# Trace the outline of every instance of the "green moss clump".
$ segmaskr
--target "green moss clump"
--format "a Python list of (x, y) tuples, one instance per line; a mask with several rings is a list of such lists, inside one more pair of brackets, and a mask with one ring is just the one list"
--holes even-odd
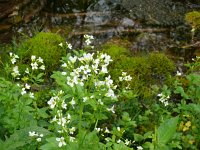
[(166, 82), (174, 72), (175, 71), (175, 67), (174, 63), (163, 54), (161, 53), (150, 53), (149, 55), (137, 56), (132, 56), (130, 51), (129, 50), (124, 48), (117, 45), (112, 45), (108, 46), (109, 45), (105, 46), (103, 51), (107, 53), (112, 57), (113, 61), (110, 66), (110, 73), (112, 77), (114, 80), (118, 80), (119, 76), (121, 76), (121, 72), (123, 71), (128, 73), (128, 74), (132, 76), (132, 81), (130, 82), (131, 88), (133, 91), (137, 92), (138, 96), (142, 99), (150, 99), (158, 93), (154, 93), (153, 88), (161, 86), (165, 83), (166, 85)]
[(65, 50), (63, 47), (59, 46), (60, 43), (65, 41), (61, 36), (53, 33), (47, 33), (41, 32), (34, 37), (26, 41), (21, 43), (17, 49), (17, 53), (20, 57), (22, 59), (21, 63), (23, 64), (26, 63), (26, 64), (30, 62), (31, 55), (36, 55), (34, 56), (41, 57), (44, 61), (44, 63), (46, 67), (46, 73), (49, 73), (56, 69), (57, 66), (58, 68), (60, 58), (66, 54)]
[(191, 11), (193, 12), (190, 12), (185, 15), (185, 19), (192, 27), (193, 28), (195, 29), (200, 28), (200, 12), (196, 11)]

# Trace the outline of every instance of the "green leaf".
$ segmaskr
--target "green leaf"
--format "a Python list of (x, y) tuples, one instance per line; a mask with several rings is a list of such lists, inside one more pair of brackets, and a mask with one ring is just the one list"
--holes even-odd
[(138, 142), (142, 141), (143, 139), (144, 141), (144, 137), (142, 135), (138, 134), (134, 134), (134, 140)]
[(133, 150), (133, 149), (128, 147), (122, 142), (118, 143), (120, 144), (114, 143), (113, 148), (113, 150)]
[[(6, 139), (6, 141), (4, 142), (2, 147), (5, 147), (6, 148), (5, 150), (15, 150), (19, 147), (21, 147), (25, 145), (29, 142), (30, 142), (29, 131), (34, 131), (40, 133), (38, 134), (43, 134), (45, 136), (51, 133), (47, 130), (43, 128), (35, 126), (31, 126), (33, 127), (28, 127), (20, 130), (16, 130), (10, 137), (11, 138)], [(4, 150), (3, 148), (1, 149)]]
[(176, 128), (178, 121), (179, 117), (178, 116), (167, 120), (163, 123), (160, 126), (157, 131), (157, 142), (160, 144), (167, 144), (171, 139), (176, 132)]
[(47, 143), (41, 146), (40, 149), (43, 150), (54, 150), (58, 149), (58, 142), (56, 141), (56, 137), (50, 137), (52, 138), (48, 138), (46, 139)]
[(184, 87), (178, 86), (175, 91), (175, 93), (177, 93), (181, 94), (181, 96), (185, 99), (189, 99), (189, 97), (185, 92), (183, 88)]

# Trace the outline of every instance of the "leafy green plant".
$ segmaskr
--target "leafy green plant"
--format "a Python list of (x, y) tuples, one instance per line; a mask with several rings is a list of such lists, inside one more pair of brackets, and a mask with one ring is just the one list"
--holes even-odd
[(155, 132), (152, 137), (152, 143), (148, 142), (146, 142), (144, 147), (146, 147), (147, 149), (147, 147), (151, 150), (159, 150), (161, 149), (166, 150), (170, 149), (170, 144), (169, 146), (170, 140), (172, 140), (174, 135), (175, 135), (179, 117), (173, 117), (175, 118), (171, 118), (165, 121), (157, 128), (155, 128)]

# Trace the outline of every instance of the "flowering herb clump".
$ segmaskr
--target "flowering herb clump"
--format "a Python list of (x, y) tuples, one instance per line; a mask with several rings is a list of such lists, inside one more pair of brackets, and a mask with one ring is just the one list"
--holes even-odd
[(113, 82), (107, 68), (109, 64), (112, 60), (110, 56), (106, 54), (102, 53), (86, 53), (82, 51), (78, 52), (74, 51), (74, 55), (70, 54), (63, 58), (61, 67), (62, 71), (55, 72), (52, 76), (60, 86), (62, 90), (55, 92), (54, 96), (47, 102), (52, 110), (52, 113), (54, 116), (50, 123), (56, 124), (56, 128), (61, 137), (56, 138), (59, 142), (59, 146), (64, 146), (65, 144), (64, 140), (75, 141), (76, 137), (76, 129), (79, 132), (84, 129), (89, 129), (91, 128), (96, 129), (99, 120), (103, 120), (107, 119), (109, 114), (115, 113), (115, 109), (113, 104), (117, 99), (116, 90), (117, 86)]

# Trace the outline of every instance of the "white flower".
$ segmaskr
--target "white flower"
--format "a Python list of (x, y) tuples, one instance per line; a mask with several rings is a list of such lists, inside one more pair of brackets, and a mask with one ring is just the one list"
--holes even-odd
[(56, 105), (56, 102), (54, 98), (52, 97), (47, 103), (51, 106), (49, 107), (53, 109)]
[(86, 45), (90, 45), (92, 43), (90, 39), (88, 39), (84, 42), (86, 42)]
[(25, 89), (30, 89), (30, 85), (26, 83), (25, 85)]
[(57, 123), (59, 124), (57, 125), (62, 125), (64, 127), (67, 121), (66, 122), (66, 118), (62, 118), (64, 117), (60, 118), (59, 118)]
[(111, 139), (107, 137), (106, 139), (105, 137), (105, 141), (109, 142), (110, 140)]
[(63, 47), (63, 43), (60, 43), (59, 46)]
[(33, 62), (35, 63), (31, 63), (32, 69), (33, 70), (38, 69), (38, 65), (37, 62)]
[(129, 145), (131, 143), (127, 138), (125, 141), (125, 145)]
[(67, 109), (67, 105), (63, 99), (62, 103), (62, 107), (63, 109)]
[(164, 102), (164, 106), (168, 106), (169, 105), (168, 101), (164, 101), (163, 104)]
[(71, 119), (71, 115), (68, 113), (67, 115), (67, 119), (70, 120)]
[(170, 97), (169, 95), (167, 96), (161, 93), (156, 96), (160, 97), (159, 100), (160, 102), (164, 104), (164, 106), (168, 106), (169, 105), (168, 100)]
[(123, 77), (119, 77), (119, 81), (123, 81)]
[(75, 138), (70, 136), (70, 140), (69, 138), (70, 142), (74, 142)]
[(72, 87), (74, 86), (74, 83), (72, 79), (68, 76), (66, 77), (67, 81), (67, 84)]
[(19, 73), (18, 66), (14, 66), (16, 67), (13, 67), (13, 73), (10, 74), (14, 77), (21, 75)]
[(143, 147), (141, 146), (137, 146), (137, 150), (143, 150)]
[(110, 133), (110, 132), (106, 126), (106, 128), (104, 132), (106, 133)]
[(34, 93), (30, 92), (29, 95), (30, 98), (34, 98)]
[(85, 40), (86, 39), (85, 43), (86, 41), (86, 45), (90, 45), (92, 41), (90, 41), (94, 39), (95, 38), (91, 35), (84, 35)]
[(106, 65), (107, 64), (108, 65), (110, 61), (113, 61), (109, 55), (105, 54), (104, 57), (105, 55), (104, 59), (105, 57), (104, 61)]
[(114, 99), (116, 98), (116, 97), (113, 90), (111, 89), (109, 89), (107, 93), (105, 95), (106, 97), (110, 97)]
[(45, 66), (43, 65), (41, 65), (39, 69), (44, 70), (45, 70)]
[(83, 97), (83, 102), (86, 102), (88, 99), (88, 97)]
[(101, 131), (101, 128), (95, 128), (96, 131), (99, 132)]
[(56, 122), (57, 121), (57, 117), (55, 115), (51, 122), (52, 124), (52, 122)]
[(179, 76), (183, 75), (180, 73), (182, 72), (177, 71), (176, 75)]
[(66, 143), (64, 137), (60, 137), (62, 138), (55, 138), (57, 139), (55, 140), (59, 142), (58, 146), (61, 147), (65, 145), (66, 145)]
[(72, 45), (70, 43), (66, 42), (67, 46), (70, 50), (72, 49)]
[(25, 73), (29, 74), (29, 70), (30, 69), (26, 68)]
[(107, 110), (113, 112), (111, 113), (115, 113), (114, 108), (114, 104), (111, 108), (107, 108)]
[(105, 82), (108, 87), (110, 87), (113, 83), (113, 79), (112, 81), (110, 74), (109, 76), (105, 78)]
[(16, 62), (16, 58), (12, 58), (11, 61), (12, 64), (15, 64)]
[(22, 92), (21, 93), (22, 95), (26, 94), (26, 92), (25, 88), (22, 88)]
[(41, 138), (39, 138), (35, 139), (39, 142), (41, 142)]
[(43, 63), (43, 60), (40, 56), (37, 60), (38, 62)]
[(117, 143), (120, 143), (121, 142), (120, 138), (118, 141), (117, 139)]
[(69, 129), (71, 135), (72, 134), (75, 132), (76, 128), (74, 127), (73, 127)]
[(65, 76), (67, 73), (65, 72), (60, 73)]
[(75, 63), (77, 59), (77, 57), (75, 55), (74, 57), (70, 56), (69, 59), (72, 63)]
[(31, 132), (30, 130), (29, 135), (31, 137), (38, 135), (34, 132), (36, 131)]
[(101, 99), (98, 99), (98, 103), (101, 105), (103, 105), (104, 104)]
[(69, 102), (72, 106), (74, 109), (74, 106), (76, 103), (73, 97), (72, 100)]
[(32, 54), (31, 59), (33, 62), (36, 58), (36, 56), (34, 55), (33, 56)]
[(9, 54), (11, 58), (13, 55), (13, 53), (11, 52)]
[(108, 65), (102, 65), (102, 67), (101, 72), (104, 73), (108, 73), (107, 66)]
[(41, 134), (38, 136), (42, 137), (45, 135)]
[(161, 93), (156, 96), (161, 97), (164, 95)]
[(126, 81), (131, 81), (132, 79), (133, 78), (129, 75), (127, 76), (125, 76), (124, 79)]
[(64, 67), (67, 67), (67, 64), (65, 63), (60, 66)]
[(126, 76), (127, 73), (126, 72), (122, 72), (122, 76)]
[(94, 64), (96, 65), (92, 65), (92, 68), (95, 73), (98, 74), (98, 69), (99, 71), (98, 66), (98, 64)]
[(117, 127), (117, 130), (120, 131), (121, 130), (120, 127)]

